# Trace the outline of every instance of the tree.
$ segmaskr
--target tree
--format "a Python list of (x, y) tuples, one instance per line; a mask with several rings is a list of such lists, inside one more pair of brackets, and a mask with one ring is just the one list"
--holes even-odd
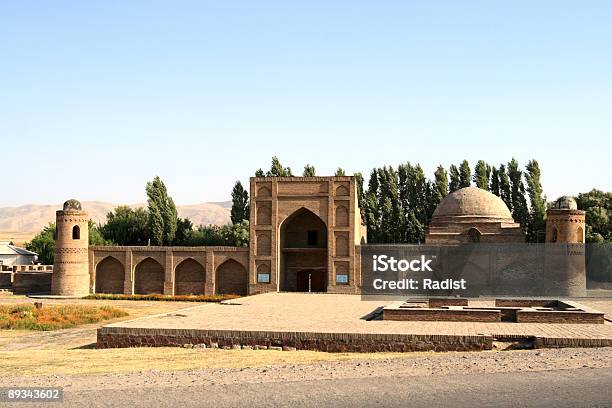
[[(34, 252), (38, 254), (38, 260), (41, 264), (50, 265), (54, 263), (54, 257), (56, 242), (56, 223), (49, 223), (29, 242), (25, 246), (27, 250)], [(89, 220), (88, 225), (89, 245), (113, 245), (113, 242), (104, 238), (101, 233), (98, 227), (93, 220)]]
[(500, 187), (499, 172), (496, 167), (492, 167), (490, 186), (490, 191), (497, 196), (500, 196)]
[(511, 187), (509, 178), (506, 169), (505, 165), (501, 164), (499, 168), (498, 174), (499, 178), (499, 187), (500, 193), (499, 195), (512, 213), (513, 208)]
[(230, 216), (231, 220), (233, 224), (238, 224), (244, 220), (248, 220), (250, 215), (249, 212), (249, 198), (248, 193), (243, 187), (240, 181), (236, 181), (233, 189), (231, 194), (232, 198), (232, 204)]
[(127, 246), (132, 245), (141, 246), (146, 245), (149, 237), (149, 215), (147, 210), (143, 208), (139, 208), (134, 210), (127, 206), (120, 206), (107, 214), (106, 219), (106, 223), (100, 227), (100, 231), (105, 240), (109, 240), (119, 245)]
[(362, 222), (365, 222), (365, 216), (364, 212), (365, 208), (365, 198), (364, 185), (363, 187), (364, 182), (363, 175), (359, 172), (354, 174), (356, 189), (357, 201), (360, 211)]
[(605, 192), (595, 189), (585, 193), (580, 193), (576, 199), (578, 208), (586, 212), (586, 229), (585, 233), (587, 242), (612, 242), (612, 192)]
[(530, 200), (529, 225), (527, 236), (528, 242), (538, 242), (543, 241), (545, 229), (546, 205), (546, 200), (543, 195), (543, 191), (540, 179), (541, 173), (538, 162), (535, 160), (531, 160), (527, 163), (525, 178), (527, 182), (527, 190)]
[(147, 183), (146, 187), (146, 191), (148, 198), (149, 222), (149, 227), (151, 240), (154, 245), (172, 245), (176, 233), (177, 225), (177, 211), (174, 202), (167, 192), (166, 186), (157, 175), (152, 181)]
[(452, 163), (449, 170), (450, 174), (450, 178), (449, 191), (451, 193), (459, 189), (461, 183), (459, 171), (457, 167), (453, 164)]
[(340, 176), (346, 176), (345, 171), (340, 167), (338, 167), (335, 173), (335, 176), (339, 177)]
[(34, 252), (38, 254), (38, 261), (43, 264), (48, 265), (53, 264), (54, 260), (56, 232), (56, 227), (55, 223), (50, 223), (29, 242), (25, 246), (27, 250)]
[(93, 220), (88, 220), (88, 241), (89, 245), (114, 245), (114, 241), (113, 243), (112, 240), (107, 240), (103, 235), (100, 226), (96, 224)]
[(459, 188), (462, 188), (471, 186), (471, 172), (468, 161), (467, 160), (463, 160), (459, 168), (459, 177), (460, 179)]
[(316, 175), (315, 168), (314, 166), (307, 164), (304, 166), (303, 175), (305, 177), (313, 177)]
[(267, 177), (292, 177), (293, 175), (291, 171), (290, 167), (283, 167), (280, 162), (276, 156), (272, 157), (271, 168), (266, 174)]
[(479, 160), (475, 168), (475, 172), (473, 176), (473, 180), (477, 187), (485, 190), (489, 190), (489, 180), (491, 171), (491, 167), (483, 160)]
[(439, 165), (434, 173), (435, 181), (434, 198), (436, 205), (440, 203), (442, 199), (448, 195), (449, 191), (449, 187), (448, 174), (442, 165)]
[(368, 183), (368, 188), (365, 197), (365, 221), (367, 228), (367, 236), (368, 242), (374, 243), (378, 242), (380, 231), (380, 207), (378, 201), (378, 192), (379, 186), (378, 173), (378, 169), (372, 169)]
[(255, 173), (255, 177), (265, 177), (265, 175), (264, 171), (260, 168), (258, 169), (257, 169)]
[(177, 229), (173, 245), (182, 246), (189, 246), (193, 231), (193, 223), (187, 218), (177, 218)]
[(522, 178), (522, 172), (519, 168), (518, 162), (513, 158), (508, 165), (508, 176), (510, 180), (512, 208), (512, 215), (515, 220), (520, 223), (524, 231), (526, 232), (529, 224), (529, 215), (527, 203), (525, 196), (525, 187)]

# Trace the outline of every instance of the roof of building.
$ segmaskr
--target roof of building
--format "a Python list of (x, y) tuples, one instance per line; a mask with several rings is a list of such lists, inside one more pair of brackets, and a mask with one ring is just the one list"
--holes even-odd
[(68, 199), (63, 205), (63, 209), (64, 211), (75, 210), (81, 211), (82, 210), (82, 206), (80, 202), (78, 200), (74, 199)]
[(7, 241), (0, 241), (0, 255), (22, 255), (37, 256), (38, 254), (34, 252), (12, 245)]
[(577, 210), (578, 208), (576, 200), (573, 197), (569, 196), (563, 196), (559, 198), (558, 198), (553, 205), (553, 209), (554, 209)]
[(512, 216), (507, 206), (501, 198), (485, 190), (475, 187), (466, 187), (455, 191), (444, 198), (437, 207), (433, 214), (433, 219), (444, 217), (482, 217), (507, 220), (512, 220)]

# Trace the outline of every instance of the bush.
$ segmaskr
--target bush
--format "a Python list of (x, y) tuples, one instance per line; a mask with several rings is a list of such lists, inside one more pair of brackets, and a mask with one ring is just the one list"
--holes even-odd
[(104, 320), (127, 316), (128, 314), (123, 310), (108, 306), (95, 307), (91, 306), (73, 305), (56, 305), (50, 306), (44, 305), (40, 310), (29, 304), (21, 304), (17, 305), (0, 305), (0, 329), (19, 330), (40, 330), (44, 331), (68, 328), (83, 324), (95, 323)]
[(85, 297), (85, 299), (108, 300), (134, 300), (157, 301), (176, 301), (199, 302), (220, 302), (226, 300), (234, 299), (240, 297), (237, 295), (164, 295), (159, 294), (141, 295), (108, 294), (92, 294)]

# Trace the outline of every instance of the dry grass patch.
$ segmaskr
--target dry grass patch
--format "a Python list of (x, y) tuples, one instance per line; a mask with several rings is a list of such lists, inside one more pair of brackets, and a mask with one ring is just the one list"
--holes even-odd
[(59, 305), (44, 305), (38, 308), (30, 304), (15, 304), (13, 305), (0, 305), (0, 329), (17, 330), (41, 330), (45, 331), (69, 328), (84, 324), (88, 324), (129, 315), (123, 310), (108, 306)]
[(404, 358), (424, 355), (428, 353), (330, 353), (310, 351), (233, 350), (208, 349), (204, 350), (175, 348), (131, 348), (127, 349), (97, 349), (59, 350), (35, 350), (0, 352), (0, 359), (2, 366), (0, 376), (23, 375), (48, 375), (55, 374), (62, 375), (131, 372), (152, 370), (169, 371), (215, 368), (233, 368), (264, 367), (270, 365), (295, 364), (304, 364), (327, 361), (397, 358)]

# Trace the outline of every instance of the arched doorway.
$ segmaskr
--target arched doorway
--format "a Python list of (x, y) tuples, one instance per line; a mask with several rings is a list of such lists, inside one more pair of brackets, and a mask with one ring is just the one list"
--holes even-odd
[(164, 284), (164, 268), (159, 262), (149, 257), (138, 264), (135, 269), (134, 294), (163, 294)]
[(247, 287), (248, 279), (246, 269), (239, 263), (233, 259), (229, 259), (223, 263), (217, 268), (216, 275), (216, 294), (234, 294), (243, 296), (247, 294)]
[(205, 270), (202, 265), (193, 259), (189, 258), (181, 262), (175, 269), (175, 295), (200, 295), (204, 294), (205, 276)]
[(111, 256), (110, 255), (97, 264), (95, 274), (95, 293), (120, 294), (124, 294), (124, 287), (125, 275), (124, 266), (118, 260)]
[(301, 208), (288, 217), (283, 223), (280, 230), (281, 255), (280, 264), (280, 291), (315, 292), (327, 292), (327, 228), (322, 219), (312, 212), (304, 208)]

